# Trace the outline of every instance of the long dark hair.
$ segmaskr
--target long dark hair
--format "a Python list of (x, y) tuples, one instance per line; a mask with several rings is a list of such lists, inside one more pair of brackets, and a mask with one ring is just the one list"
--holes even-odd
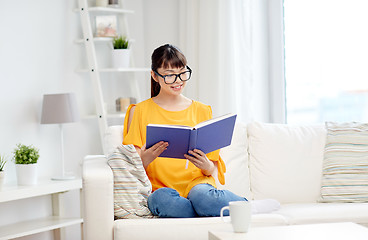
[[(186, 66), (187, 62), (186, 58), (179, 48), (176, 47), (170, 44), (165, 44), (155, 49), (151, 57), (151, 69), (156, 72), (159, 67), (165, 68), (182, 68)], [(158, 95), (160, 91), (160, 87), (159, 83), (154, 80), (152, 76), (151, 77), (151, 97), (154, 97)]]

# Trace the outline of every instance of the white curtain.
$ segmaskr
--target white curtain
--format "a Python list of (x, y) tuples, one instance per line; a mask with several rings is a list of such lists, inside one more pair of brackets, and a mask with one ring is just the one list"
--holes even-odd
[(186, 96), (196, 99), (212, 106), (214, 117), (231, 112), (238, 114), (238, 121), (247, 122), (255, 120), (268, 121), (268, 91), (267, 68), (266, 60), (262, 54), (266, 51), (264, 43), (258, 40), (265, 38), (264, 31), (254, 31), (254, 27), (259, 27), (262, 17), (259, 13), (267, 9), (265, 1), (261, 0), (188, 0), (180, 2), (180, 47), (187, 56), (189, 64), (194, 71), (192, 79), (185, 92)]

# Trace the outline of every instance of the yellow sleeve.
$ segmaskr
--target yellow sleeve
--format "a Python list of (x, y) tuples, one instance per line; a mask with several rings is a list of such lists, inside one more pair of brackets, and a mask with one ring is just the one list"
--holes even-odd
[[(225, 184), (225, 177), (224, 175), (226, 171), (226, 166), (219, 154), (220, 150), (216, 150), (216, 151), (211, 152), (206, 155), (208, 159), (209, 159), (212, 161), (217, 162), (218, 174), (218, 178), (219, 182), (223, 185)], [(207, 119), (211, 119), (212, 117), (212, 110), (210, 106), (208, 106), (209, 108), (209, 118)]]
[(140, 148), (143, 146), (142, 139), (141, 123), (140, 119), (141, 119), (140, 113), (140, 109), (137, 107), (135, 108), (130, 126), (128, 132), (128, 124), (131, 108), (136, 105), (135, 104), (131, 104), (128, 108), (126, 114), (124, 122), (123, 139), (123, 144), (125, 145), (132, 144)]

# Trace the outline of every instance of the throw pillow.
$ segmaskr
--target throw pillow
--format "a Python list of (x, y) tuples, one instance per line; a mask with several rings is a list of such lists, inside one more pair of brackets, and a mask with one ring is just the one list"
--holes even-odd
[(114, 180), (114, 215), (116, 219), (127, 218), (149, 218), (153, 216), (147, 206), (147, 199), (152, 189), (151, 184), (147, 176), (140, 157), (133, 145), (120, 145), (108, 155), (107, 161), (113, 172)]
[(326, 144), (324, 152), (323, 171), (321, 193), (321, 202), (368, 202), (368, 123), (365, 124), (353, 122), (349, 123), (340, 123), (326, 122), (327, 134)]
[(313, 125), (295, 125), (253, 122), (248, 124), (248, 142), (250, 182), (254, 200), (269, 199), (269, 198), (276, 199), (283, 204), (290, 203), (295, 203), (316, 202), (320, 197), (322, 164), (326, 135), (326, 131), (323, 124)]

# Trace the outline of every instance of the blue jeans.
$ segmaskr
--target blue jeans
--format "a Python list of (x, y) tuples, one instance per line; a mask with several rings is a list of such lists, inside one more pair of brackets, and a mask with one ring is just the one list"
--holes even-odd
[[(219, 190), (208, 184), (199, 184), (194, 186), (189, 193), (187, 198), (181, 197), (177, 191), (171, 188), (161, 188), (153, 192), (148, 198), (148, 206), (150, 210), (155, 216), (171, 218), (181, 218), (204, 217), (211, 217), (220, 216), (221, 207), (228, 206), (230, 201), (247, 201), (247, 199), (239, 196), (227, 190)], [(224, 211), (224, 215), (229, 215), (228, 210)]]

